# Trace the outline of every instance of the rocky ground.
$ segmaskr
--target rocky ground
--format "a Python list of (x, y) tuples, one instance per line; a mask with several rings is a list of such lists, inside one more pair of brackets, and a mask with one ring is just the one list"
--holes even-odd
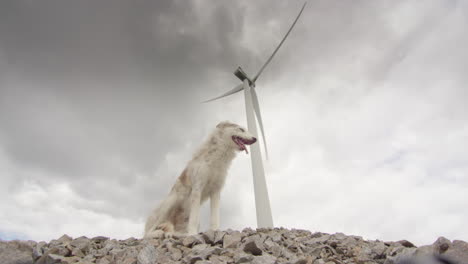
[(396, 242), (370, 241), (357, 236), (348, 236), (341, 233), (330, 234), (300, 230), (291, 230), (279, 228), (253, 230), (248, 228), (241, 231), (210, 231), (193, 236), (155, 239), (139, 239), (131, 238), (124, 240), (117, 240), (104, 237), (96, 237), (92, 238), (80, 237), (74, 239), (66, 235), (50, 242), (18, 241), (0, 241), (0, 264), (24, 264), (35, 263), (40, 264), (59, 263), (138, 264), (171, 263), (202, 264), (260, 263), (271, 264), (275, 263), (308, 264), (391, 264), (404, 263), (408, 257), (414, 258), (418, 256), (431, 256), (435, 254), (452, 261), (432, 262), (444, 264), (451, 263), (468, 264), (468, 243), (459, 240), (451, 241), (442, 237), (429, 246), (416, 247), (410, 242), (404, 240)]

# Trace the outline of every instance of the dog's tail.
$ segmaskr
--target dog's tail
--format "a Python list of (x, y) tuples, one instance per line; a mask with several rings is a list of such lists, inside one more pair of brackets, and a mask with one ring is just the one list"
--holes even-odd
[(165, 222), (158, 225), (147, 230), (145, 230), (144, 238), (160, 238), (164, 236), (164, 234), (173, 234), (175, 230), (173, 224), (169, 222)]

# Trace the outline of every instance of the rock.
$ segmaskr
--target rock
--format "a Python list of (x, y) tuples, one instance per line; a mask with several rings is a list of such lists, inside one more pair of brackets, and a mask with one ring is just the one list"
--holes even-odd
[(218, 247), (208, 247), (200, 252), (199, 254), (203, 259), (207, 259), (214, 255), (220, 255), (220, 254), (222, 251), (222, 249)]
[(274, 257), (270, 255), (268, 255), (264, 254), (266, 255), (256, 256), (254, 257), (251, 263), (254, 264), (275, 264), (277, 259), (277, 258)]
[[(70, 257), (65, 257), (61, 259), (61, 263), (66, 264), (71, 264), (80, 262), (81, 264), (81, 258), (74, 256)], [(104, 263), (98, 263), (101, 264), (106, 264)]]
[(61, 263), (64, 257), (59, 255), (54, 254), (50, 254), (46, 253), (35, 262), (35, 264), (50, 264)]
[(139, 240), (135, 239), (137, 238), (131, 237), (127, 239), (123, 241), (122, 241), (124, 245), (131, 246), (137, 245), (139, 242)]
[(38, 243), (37, 243), (33, 249), (32, 256), (34, 261), (35, 261), (40, 258), (43, 254), (45, 250), (44, 249), (47, 244), (47, 243), (43, 241)]
[(126, 257), (126, 259), (125, 257), (121, 263), (122, 264), (137, 264), (138, 262), (138, 260), (136, 258), (132, 257)]
[(403, 246), (408, 248), (412, 248), (417, 247), (414, 244), (406, 240), (401, 240), (396, 242), (400, 244)]
[(110, 264), (111, 262), (111, 260), (109, 258), (105, 257), (104, 257), (100, 259), (95, 263), (98, 264)]
[(236, 231), (233, 232), (225, 235), (223, 239), (223, 247), (226, 248), (236, 248), (237, 246), (241, 241), (242, 237), (240, 232)]
[(31, 246), (27, 243), (19, 241), (12, 241), (8, 242), (0, 241), (0, 264), (33, 264), (33, 259), (32, 254), (33, 250)]
[(234, 258), (234, 263), (238, 264), (241, 263), (245, 263), (250, 262), (253, 258), (253, 256), (252, 255), (241, 252), (241, 253), (235, 255)]
[(209, 230), (207, 231), (203, 233), (202, 232), (202, 236), (206, 244), (207, 243), (213, 245), (215, 244), (215, 240), (216, 234), (214, 230)]
[(170, 253), (173, 260), (178, 261), (182, 258), (182, 251), (179, 249), (174, 247), (170, 247), (169, 249), (168, 247), (168, 250)]
[(152, 264), (156, 263), (157, 253), (156, 249), (152, 245), (151, 247), (150, 245), (143, 248), (138, 255), (137, 259), (137, 263), (140, 264)]
[(347, 238), (347, 236), (345, 234), (341, 233), (334, 233), (336, 234), (332, 235), (333, 238), (337, 240), (343, 240)]
[(198, 253), (205, 249), (209, 247), (209, 245), (207, 244), (198, 244), (194, 246), (193, 245), (192, 250), (193, 252)]
[(242, 231), (243, 234), (247, 236), (249, 236), (255, 233), (256, 232), (252, 229), (248, 227), (246, 229), (245, 227)]
[(71, 256), (84, 257), (85, 255), (82, 250), (78, 248), (74, 248), (71, 253), (73, 255)]
[(317, 259), (312, 263), (315, 264), (325, 264), (325, 261), (322, 259)]
[(70, 242), (70, 245), (74, 248), (76, 248), (80, 250), (84, 253), (86, 253), (89, 249), (90, 244), (90, 240), (86, 237), (83, 236), (75, 239)]
[(304, 242), (307, 245), (317, 244), (321, 244), (324, 243), (330, 239), (330, 235), (322, 235), (318, 237), (313, 237), (310, 239)]
[(183, 239), (182, 244), (186, 247), (193, 247), (191, 246), (199, 244), (203, 244), (205, 243), (203, 237), (199, 235), (195, 235), (191, 236), (188, 236)]
[(434, 250), (437, 254), (441, 254), (448, 250), (448, 249), (451, 245), (452, 244), (451, 241), (444, 237), (440, 237), (433, 243), (432, 247), (433, 245)]
[(277, 264), (403, 264), (405, 260), (409, 260), (411, 264), (429, 264), (417, 262), (428, 260), (437, 262), (436, 258), (430, 256), (434, 253), (447, 260), (444, 264), (468, 264), (468, 245), (465, 241), (456, 240), (452, 242), (446, 238), (440, 237), (431, 245), (416, 247), (411, 243), (404, 240), (396, 242), (369, 241), (357, 236), (349, 236), (339, 233), (331, 235), (318, 232), (314, 233), (304, 230), (290, 230), (282, 228), (260, 228), (256, 230), (246, 228), (242, 232), (230, 230), (224, 231), (209, 231), (194, 236), (157, 238), (153, 239), (141, 239), (131, 238), (124, 240), (116, 240), (101, 236), (91, 238), (81, 237), (74, 239), (65, 235), (48, 243), (44, 242), (22, 241), (0, 242), (0, 264), (30, 264), (34, 263), (45, 264), (52, 263), (75, 264), (148, 264), (159, 263), (210, 264), (254, 263)]
[(66, 243), (71, 242), (73, 239), (69, 236), (65, 234), (61, 236), (58, 240), (59, 241), (63, 244)]
[(102, 236), (98, 236), (91, 239), (91, 241), (95, 243), (102, 243), (108, 240), (110, 238)]
[(70, 256), (71, 252), (68, 248), (64, 247), (61, 245), (51, 248), (44, 253), (45, 254), (53, 254), (62, 256), (66, 257)]
[(443, 256), (445, 256), (456, 263), (464, 264), (468, 263), (468, 243), (464, 241), (458, 240), (454, 240), (449, 248), (444, 252)]
[(256, 256), (262, 255), (262, 249), (261, 249), (259, 244), (257, 240), (255, 239), (254, 239), (250, 241), (245, 243), (243, 247), (243, 251), (247, 253), (249, 253)]
[(215, 234), (214, 244), (223, 244), (224, 237), (226, 234), (226, 232), (222, 231), (216, 231)]
[(202, 257), (198, 256), (193, 256), (188, 258), (188, 263), (190, 264), (194, 264), (198, 262), (198, 261), (202, 261), (203, 260)]
[(414, 248), (415, 250), (413, 255), (431, 255), (435, 253), (434, 251), (434, 247), (430, 245), (426, 245), (428, 246), (422, 246), (418, 248)]

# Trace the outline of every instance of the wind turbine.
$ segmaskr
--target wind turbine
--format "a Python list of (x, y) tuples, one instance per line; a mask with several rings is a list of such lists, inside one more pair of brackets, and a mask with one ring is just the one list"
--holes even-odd
[[(262, 135), (266, 156), (268, 159), (268, 154), (264, 131), (259, 105), (258, 98), (255, 89), (255, 84), (260, 75), (273, 58), (295, 25), (302, 13), (305, 7), (307, 2), (305, 2), (296, 18), (284, 37), (271, 55), (255, 76), (251, 79), (239, 66), (233, 74), (243, 82), (231, 90), (217, 97), (211, 99), (203, 102), (210, 102), (233, 94), (244, 90), (246, 111), (248, 126), (248, 130), (256, 137), (258, 137), (256, 122), (255, 118), (256, 116)], [(265, 179), (263, 163), (261, 154), (259, 144), (253, 144), (251, 147), (251, 157), (253, 176), (255, 199), (256, 205), (257, 227), (273, 227), (273, 222), (268, 192)]]

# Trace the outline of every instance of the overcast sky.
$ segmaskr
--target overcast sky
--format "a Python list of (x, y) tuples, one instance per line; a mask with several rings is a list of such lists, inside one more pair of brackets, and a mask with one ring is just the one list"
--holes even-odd
[[(239, 94), (205, 105), (200, 102), (229, 90), (240, 82), (232, 73), (239, 64), (250, 76), (255, 74), (280, 41), (300, 9), (303, 1), (202, 1), (198, 0), (130, 1), (35, 1), (9, 0), (0, 2), (0, 194), (0, 239), (51, 240), (65, 233), (75, 237), (104, 235), (115, 238), (141, 237), (146, 216), (168, 192), (194, 151), (219, 121), (230, 120), (246, 126), (243, 96)], [(338, 232), (383, 240), (407, 239), (419, 245), (432, 243), (440, 236), (468, 241), (468, 76), (466, 72), (468, 65), (468, 2), (451, 0), (372, 1), (309, 0), (307, 7), (292, 33), (257, 83), (270, 157), (265, 166), (275, 226), (333, 233)], [(231, 167), (221, 201), (221, 228), (257, 227), (249, 156), (240, 152)], [(209, 225), (205, 206), (201, 229)]]

